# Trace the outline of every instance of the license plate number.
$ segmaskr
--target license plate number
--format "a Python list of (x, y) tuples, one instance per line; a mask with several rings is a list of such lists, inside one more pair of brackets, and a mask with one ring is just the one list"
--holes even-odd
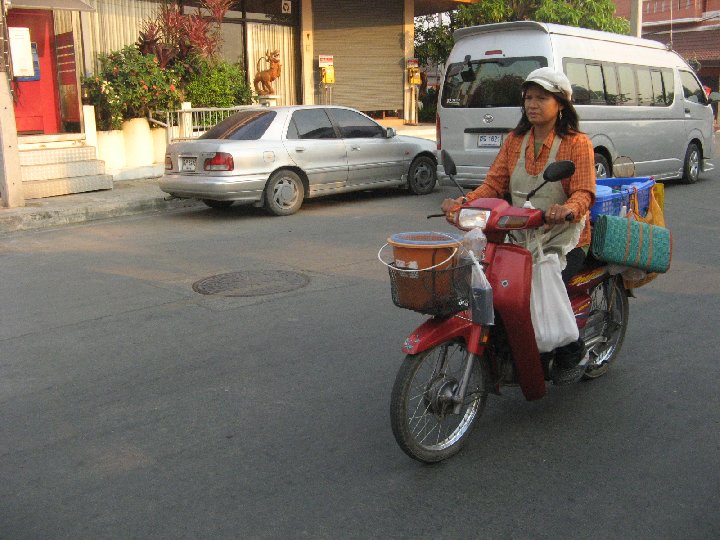
[(478, 138), (478, 147), (500, 147), (502, 143), (502, 134), (480, 134)]
[(191, 157), (181, 157), (181, 171), (196, 171), (196, 161), (197, 161), (195, 157), (189, 158)]

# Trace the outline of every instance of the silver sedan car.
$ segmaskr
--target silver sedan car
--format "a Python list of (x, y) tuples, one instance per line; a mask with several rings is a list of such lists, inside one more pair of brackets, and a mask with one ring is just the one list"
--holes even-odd
[(170, 144), (165, 159), (165, 173), (160, 182), (163, 191), (180, 198), (199, 198), (212, 208), (226, 208), (236, 201), (263, 206), (273, 215), (289, 215), (298, 211), (304, 199), (339, 193), (396, 186), (405, 187), (413, 194), (422, 195), (430, 193), (435, 188), (437, 162), (434, 141), (397, 135), (392, 128), (385, 128), (364, 114), (350, 108), (331, 106), (288, 106), (284, 107), (255, 107), (244, 109), (216, 125), (198, 139)]

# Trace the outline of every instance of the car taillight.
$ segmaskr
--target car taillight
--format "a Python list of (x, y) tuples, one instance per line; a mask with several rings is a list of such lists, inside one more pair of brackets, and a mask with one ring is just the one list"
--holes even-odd
[(440, 118), (438, 113), (436, 113), (436, 146), (438, 151), (442, 150), (441, 143), (441, 133)]
[(216, 152), (212, 158), (205, 158), (203, 169), (207, 171), (230, 171), (234, 169), (234, 161), (232, 155), (224, 152)]
[(165, 157), (165, 169), (168, 170), (172, 170), (172, 162), (171, 158), (169, 154), (166, 154)]

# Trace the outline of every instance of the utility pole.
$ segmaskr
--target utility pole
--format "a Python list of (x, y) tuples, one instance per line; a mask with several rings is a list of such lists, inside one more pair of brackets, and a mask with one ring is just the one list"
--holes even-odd
[(631, 10), (630, 27), (630, 31), (631, 35), (638, 37), (642, 37), (642, 0), (631, 0)]
[(24, 206), (17, 131), (12, 98), (10, 88), (11, 73), (9, 71), (9, 44), (7, 43), (6, 6), (5, 0), (0, 0), (0, 193), (2, 197), (2, 205), (6, 207), (13, 207)]

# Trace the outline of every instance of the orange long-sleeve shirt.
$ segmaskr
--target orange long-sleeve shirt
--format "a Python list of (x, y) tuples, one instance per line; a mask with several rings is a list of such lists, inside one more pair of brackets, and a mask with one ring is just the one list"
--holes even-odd
[[(585, 226), (581, 234), (578, 246), (590, 245), (591, 233), (589, 210), (594, 203), (596, 190), (596, 178), (594, 164), (594, 149), (588, 137), (582, 133), (572, 133), (563, 137), (559, 146), (556, 160), (571, 160), (575, 163), (576, 171), (570, 178), (560, 181), (569, 199), (563, 205), (574, 213), (576, 222), (586, 215)], [(468, 200), (491, 197), (498, 198), (503, 197), (509, 190), (510, 177), (518, 161), (524, 135), (510, 133), (501, 148), (482, 185), (466, 195)], [(537, 158), (534, 151), (535, 142), (534, 128), (530, 132), (529, 140), (526, 149), (526, 170), (528, 174), (537, 175), (542, 172), (549, 158), (550, 149), (556, 135), (553, 130), (545, 139)]]

